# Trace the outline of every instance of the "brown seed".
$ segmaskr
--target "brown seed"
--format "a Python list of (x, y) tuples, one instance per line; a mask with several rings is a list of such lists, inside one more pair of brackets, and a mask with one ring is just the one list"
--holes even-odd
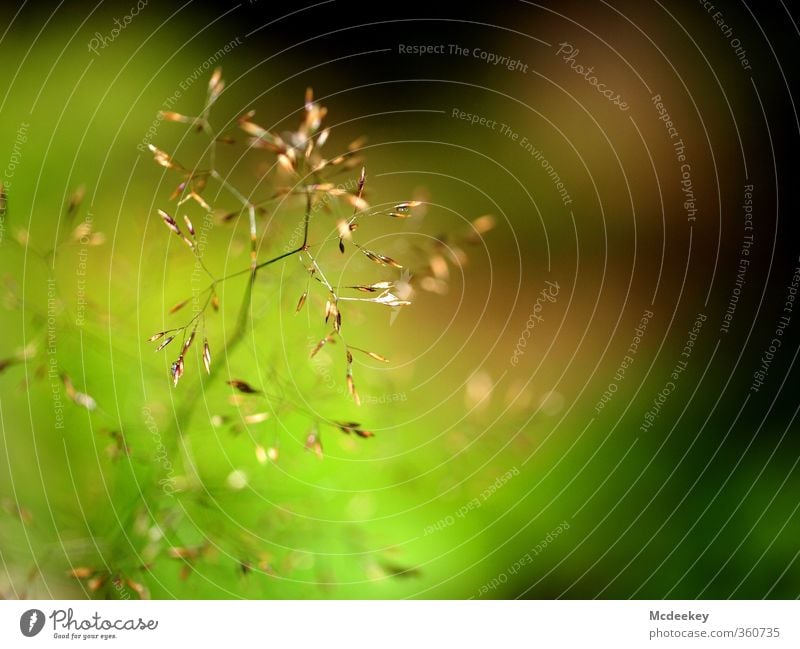
[(402, 269), (404, 267), (392, 258), (381, 254), (380, 258), (382, 262), (388, 265), (392, 266), (396, 268)]
[(268, 458), (266, 449), (262, 445), (258, 444), (255, 448), (255, 452), (257, 460), (261, 464), (265, 464)]
[(167, 227), (174, 232), (177, 236), (183, 236), (176, 222), (169, 214), (164, 211), (159, 209), (157, 211), (159, 215)]
[(148, 145), (149, 150), (153, 153), (155, 162), (160, 165), (166, 168), (174, 168), (175, 166), (171, 158), (168, 154), (154, 146), (153, 144)]
[(95, 592), (101, 588), (107, 579), (107, 575), (99, 575), (94, 577), (87, 582), (87, 587), (91, 592)]
[(376, 263), (380, 265), (384, 265), (381, 259), (380, 255), (377, 254), (367, 249), (363, 248), (362, 247), (361, 251), (367, 258)]
[(449, 276), (449, 267), (444, 257), (438, 254), (434, 254), (429, 261), (430, 267), (435, 277), (439, 279), (447, 279)]
[(158, 332), (150, 337), (147, 341), (148, 342), (152, 342), (162, 337), (167, 333), (165, 332)]
[(246, 382), (241, 380), (234, 379), (234, 380), (227, 381), (227, 384), (231, 386), (241, 393), (246, 394), (254, 394), (259, 393), (259, 391)]
[(397, 261), (390, 257), (376, 253), (372, 251), (365, 248), (361, 248), (361, 252), (368, 258), (372, 261), (380, 265), (389, 265), (398, 268), (404, 268)]
[(301, 310), (304, 305), (306, 301), (308, 292), (306, 290), (300, 297), (297, 304), (296, 309), (296, 313), (297, 313)]

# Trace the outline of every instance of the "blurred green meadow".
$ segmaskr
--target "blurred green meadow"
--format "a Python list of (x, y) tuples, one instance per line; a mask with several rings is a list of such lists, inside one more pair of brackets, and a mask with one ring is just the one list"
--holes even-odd
[[(542, 77), (489, 66), (479, 59), (409, 58), (395, 53), (404, 29), (387, 24), (337, 35), (348, 19), (330, 8), (310, 23), (301, 16), (278, 20), (262, 7), (185, 8), (147, 4), (112, 40), (112, 29), (127, 7), (60, 9), (48, 23), (34, 10), (1, 9), (8, 29), (0, 44), (6, 80), (0, 107), (6, 199), (0, 255), (2, 281), (0, 523), (0, 594), (9, 598), (363, 598), (795, 596), (797, 572), (784, 570), (794, 551), (796, 442), (783, 441), (789, 407), (782, 398), (762, 429), (760, 402), (736, 416), (750, 377), (732, 336), (716, 348), (716, 331), (729, 289), (739, 232), (723, 237), (719, 285), (710, 274), (718, 236), (710, 217), (696, 228), (688, 289), (685, 281), (687, 230), (679, 196), (668, 196), (664, 223), (653, 182), (675, 183), (672, 154), (645, 95), (626, 71), (613, 69), (641, 124), (639, 136), (536, 41), (471, 24), (453, 33), (460, 42), (517, 57), (569, 87), (566, 93)], [(237, 143), (218, 145), (215, 166), (241, 191), (264, 200), (289, 182), (268, 150), (250, 149), (236, 119), (254, 109), (253, 121), (277, 133), (294, 129), (303, 118), (306, 87), (328, 109), (326, 155), (335, 157), (362, 134), (368, 203), (386, 206), (413, 199), (425, 203), (410, 219), (367, 219), (353, 236), (407, 266), (408, 273), (375, 264), (351, 247), (342, 256), (335, 247), (336, 220), (349, 217), (353, 206), (339, 199), (314, 208), (309, 238), (330, 241), (319, 257), (335, 285), (406, 280), (414, 290), (409, 307), (354, 303), (341, 307), (348, 343), (388, 357), (389, 364), (356, 353), (353, 370), (362, 405), (348, 395), (342, 344), (328, 344), (311, 360), (308, 353), (331, 329), (324, 321), (326, 291), (313, 280), (305, 308), (294, 311), (310, 280), (303, 264), (291, 257), (259, 271), (243, 337), (226, 354), (247, 285), (246, 273), (219, 285), (220, 309), (204, 318), (215, 374), (205, 375), (199, 341), (189, 349), (184, 378), (173, 388), (169, 370), (180, 340), (156, 354), (150, 335), (184, 323), (195, 303), (173, 314), (169, 309), (209, 283), (196, 277), (193, 253), (165, 228), (156, 210), (189, 216), (205, 236), (204, 263), (217, 277), (248, 269), (248, 221), (235, 198), (210, 181), (203, 194), (214, 210), (169, 200), (181, 176), (154, 163), (150, 143), (190, 166), (208, 158), (208, 137), (186, 125), (157, 118), (159, 109), (195, 116), (203, 107), (210, 75), (219, 66), (226, 84), (209, 120)], [(284, 253), (303, 224), (304, 198), (289, 196), (269, 204), (257, 216), (259, 261)], [(639, 434), (642, 419), (675, 366), (698, 311), (709, 317), (689, 366), (650, 434)], [(597, 409), (648, 308), (654, 313), (632, 364), (606, 407)], [(553, 179), (520, 139), (534, 144), (567, 186), (573, 202), (565, 206)], [(520, 12), (526, 30), (557, 43), (551, 19)], [(697, 191), (711, 197), (708, 156), (695, 155)], [(347, 434), (319, 421), (358, 422), (375, 437)], [(509, 125), (506, 134), (457, 116), (459, 110)], [(420, 23), (412, 41), (435, 42), (437, 23)], [(665, 95), (678, 84), (645, 56)], [(331, 177), (352, 189), (360, 165)], [(683, 137), (698, 141), (702, 129), (686, 118)], [(720, 99), (700, 87), (693, 100), (712, 106)], [(474, 221), (492, 214), (495, 227), (478, 233)], [(245, 381), (259, 392), (244, 395), (226, 382)], [(597, 125), (570, 93), (592, 107), (605, 128)], [(738, 202), (738, 180), (732, 176), (723, 187)]]

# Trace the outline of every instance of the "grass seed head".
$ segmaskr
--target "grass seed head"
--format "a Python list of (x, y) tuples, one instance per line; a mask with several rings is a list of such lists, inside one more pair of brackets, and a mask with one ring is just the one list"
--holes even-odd
[(210, 376), (211, 362), (211, 354), (209, 344), (207, 339), (208, 338), (204, 339), (203, 352), (203, 363), (206, 371)]

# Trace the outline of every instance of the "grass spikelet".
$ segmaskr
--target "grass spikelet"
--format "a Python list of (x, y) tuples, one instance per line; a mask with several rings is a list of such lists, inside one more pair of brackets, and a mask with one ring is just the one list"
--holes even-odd
[(76, 390), (69, 375), (65, 373), (61, 373), (61, 378), (68, 398), (74, 402), (74, 403), (91, 411), (95, 410), (97, 406), (95, 399), (86, 393)]
[(268, 420), (270, 417), (270, 412), (261, 412), (259, 413), (249, 414), (244, 417), (244, 421), (249, 424), (254, 424), (261, 423)]
[(182, 356), (188, 350), (194, 340), (195, 336), (195, 331), (193, 330), (184, 342), (182, 350)]
[(323, 449), (321, 439), (318, 432), (313, 428), (307, 435), (305, 443), (305, 449), (308, 451), (312, 451), (320, 460), (323, 459)]
[(180, 355), (176, 361), (172, 363), (170, 370), (173, 382), (173, 386), (176, 387), (181, 377), (183, 376), (185, 367), (183, 355)]
[(352, 367), (353, 357), (350, 349), (347, 349), (346, 354), (347, 366), (346, 379), (348, 390), (357, 406), (361, 405), (360, 398), (355, 385), (352, 373)]
[(195, 122), (195, 118), (183, 115), (179, 113), (171, 111), (159, 111), (159, 114), (162, 119), (166, 121), (184, 123), (191, 124)]
[(244, 381), (235, 379), (227, 381), (228, 386), (229, 385), (239, 392), (245, 394), (256, 394), (260, 392), (260, 391)]
[(260, 444), (255, 446), (255, 454), (258, 462), (263, 465), (267, 462), (268, 458), (266, 449)]
[(306, 301), (308, 293), (308, 291), (304, 291), (302, 295), (300, 297), (297, 304), (296, 308), (295, 313), (299, 313), (300, 311), (303, 307)]
[(211, 354), (209, 344), (207, 339), (208, 338), (204, 339), (203, 352), (203, 363), (206, 371), (210, 376), (211, 362)]
[(192, 237), (196, 237), (196, 233), (193, 224), (188, 215), (184, 215), (183, 218), (189, 232)]
[(66, 208), (66, 214), (69, 220), (76, 214), (81, 204), (82, 204), (85, 193), (85, 186), (81, 185), (73, 192), (68, 201)]
[(335, 339), (333, 337), (333, 332), (319, 341), (312, 350), (310, 354), (310, 358), (313, 358), (326, 344), (335, 342)]
[(348, 390), (350, 394), (353, 398), (357, 406), (360, 406), (361, 404), (360, 398), (355, 386), (352, 374), (348, 373), (347, 376), (347, 382)]
[(286, 171), (290, 173), (294, 173), (295, 171), (294, 165), (290, 157), (286, 153), (282, 153), (278, 155), (278, 162), (281, 167)]
[(394, 211), (402, 213), (407, 213), (411, 208), (418, 207), (422, 203), (419, 201), (413, 200), (415, 201), (408, 201), (400, 203), (394, 206)]
[(369, 438), (375, 435), (370, 431), (363, 429), (359, 423), (355, 422), (335, 422), (335, 425), (344, 433), (348, 435), (352, 433), (363, 438)]
[(176, 166), (171, 157), (165, 152), (159, 149), (150, 143), (148, 146), (149, 150), (153, 153), (154, 159), (159, 165), (169, 169), (175, 168)]
[(174, 305), (169, 309), (169, 314), (173, 314), (177, 312), (183, 308), (188, 304), (190, 300), (189, 299), (185, 299), (185, 300), (179, 302)]
[(181, 231), (174, 218), (164, 211), (159, 209), (157, 211), (162, 220), (167, 227), (174, 233), (179, 236), (183, 236)]
[(96, 571), (92, 568), (86, 567), (75, 567), (67, 573), (72, 577), (78, 579), (87, 579), (94, 575)]
[[(383, 362), (388, 364), (389, 360), (383, 356), (374, 352), (359, 348), (351, 345), (348, 349), (348, 353), (349, 355), (349, 350), (354, 350), (369, 356), (376, 360)], [(352, 363), (352, 356), (348, 355), (349, 362)]]
[(159, 352), (163, 349), (173, 341), (175, 337), (174, 335), (167, 337), (161, 344), (157, 346), (155, 352)]
[(362, 292), (366, 292), (370, 293), (388, 289), (392, 288), (394, 286), (394, 282), (385, 281), (367, 285), (360, 285), (348, 286), (347, 288), (358, 290)]

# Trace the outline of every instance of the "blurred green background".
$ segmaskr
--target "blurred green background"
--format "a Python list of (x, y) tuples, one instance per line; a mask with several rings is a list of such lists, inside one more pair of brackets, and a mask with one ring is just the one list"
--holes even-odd
[[(753, 17), (734, 5), (723, 9), (755, 68), (745, 71), (719, 28), (701, 8), (633, 3), (556, 3), (475, 9), (467, 20), (451, 6), (359, 9), (338, 1), (310, 7), (150, 3), (132, 16), (128, 4), (2, 7), (0, 51), (6, 82), (0, 95), (5, 194), (0, 261), (3, 280), (0, 479), (0, 592), (4, 597), (309, 598), (796, 597), (797, 587), (796, 325), (792, 320), (761, 391), (750, 390), (782, 312), (797, 261), (797, 246), (785, 218), (797, 203), (780, 172), (796, 138), (784, 81)], [(354, 373), (364, 403), (358, 408), (347, 394), (342, 346), (327, 346), (312, 362), (307, 352), (329, 330), (323, 321), (325, 291), (315, 285), (301, 314), (293, 314), (308, 277), (295, 258), (269, 267), (257, 276), (247, 334), (227, 355), (221, 352), (233, 333), (246, 278), (223, 283), (220, 311), (205, 322), (218, 374), (206, 379), (194, 344), (178, 388), (168, 378), (173, 348), (154, 355), (148, 336), (186, 321), (168, 308), (192, 293), (193, 258), (157, 217), (158, 208), (202, 222), (203, 209), (168, 200), (180, 176), (153, 163), (149, 142), (191, 166), (204, 158), (208, 137), (156, 117), (159, 109), (197, 115), (217, 64), (228, 84), (211, 113), (212, 124), (238, 140), (220, 148), (215, 166), (244, 192), (263, 199), (286, 182), (268, 151), (248, 151), (235, 119), (253, 108), (256, 122), (276, 132), (294, 129), (302, 117), (306, 86), (328, 110), (326, 155), (335, 156), (363, 133), (368, 202), (378, 206), (415, 198), (426, 203), (410, 220), (374, 219), (362, 225), (355, 238), (409, 266), (414, 304), (399, 310), (367, 303), (342, 308), (348, 341), (390, 358), (386, 365), (357, 354)], [(223, 219), (238, 203), (211, 182), (203, 195), (215, 207), (204, 262), (218, 276), (248, 268), (247, 218)], [(290, 198), (259, 213), (259, 260), (281, 253), (302, 221), (303, 200)], [(409, 277), (331, 245), (321, 257), (342, 285)], [(744, 286), (729, 331), (720, 330), (742, 258), (744, 187), (754, 185), (755, 237)], [(652, 101), (660, 94), (686, 145), (698, 213), (689, 220), (675, 150)], [(648, 430), (640, 428), (678, 362), (698, 313), (706, 317), (683, 372)], [(556, 52), (570, 42), (581, 62), (628, 101), (629, 112), (610, 104)], [(360, 423), (376, 435), (366, 440), (321, 426), (322, 460), (305, 446), (317, 417)], [(312, 221), (312, 242), (329, 236), (351, 207), (335, 200)], [(654, 313), (623, 379), (616, 379), (646, 310)], [(439, 254), (448, 260), (447, 289), (426, 290)], [(442, 44), (442, 54), (404, 55), (399, 45)], [(70, 396), (61, 374), (98, 405), (88, 410)], [(490, 213), (494, 229), (477, 237), (470, 222)], [(237, 396), (227, 383), (245, 380), (263, 393)], [(520, 62), (517, 70), (487, 62), (480, 51)], [(95, 238), (73, 236), (89, 217)], [(81, 186), (86, 194), (72, 214), (67, 206)], [(616, 392), (603, 409), (596, 406), (612, 383)], [(354, 181), (358, 168), (336, 175), (335, 182)], [(777, 60), (790, 49), (776, 31)], [(767, 12), (761, 20), (768, 31), (781, 21)], [(274, 449), (259, 462), (257, 448)]]

